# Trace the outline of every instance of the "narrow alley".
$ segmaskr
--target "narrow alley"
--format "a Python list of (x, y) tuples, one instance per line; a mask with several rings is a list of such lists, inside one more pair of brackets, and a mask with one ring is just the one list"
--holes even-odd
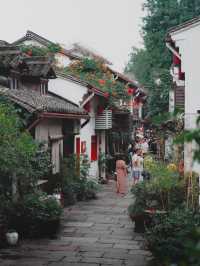
[(98, 195), (98, 199), (88, 202), (83, 202), (79, 203), (74, 206), (65, 209), (62, 221), (62, 227), (57, 238), (49, 240), (31, 240), (20, 243), (19, 247), (5, 250), (1, 250), (0, 259), (0, 266), (61, 266), (70, 265), (77, 266), (110, 265), (145, 266), (150, 256), (149, 252), (145, 250), (142, 236), (138, 234), (134, 233), (134, 227), (127, 214), (127, 208), (131, 200), (129, 195), (124, 198), (117, 196), (114, 191), (114, 183), (111, 181), (109, 185), (103, 185), (102, 189)]

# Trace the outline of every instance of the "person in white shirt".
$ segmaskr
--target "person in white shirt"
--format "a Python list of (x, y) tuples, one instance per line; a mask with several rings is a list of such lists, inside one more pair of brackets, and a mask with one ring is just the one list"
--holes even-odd
[(132, 159), (132, 172), (133, 184), (135, 184), (140, 181), (142, 181), (143, 162), (143, 157), (141, 156), (141, 152), (142, 153), (140, 149), (136, 149), (134, 153)]
[(141, 147), (143, 155), (146, 155), (147, 154), (149, 149), (149, 145), (146, 138), (144, 138), (141, 144)]

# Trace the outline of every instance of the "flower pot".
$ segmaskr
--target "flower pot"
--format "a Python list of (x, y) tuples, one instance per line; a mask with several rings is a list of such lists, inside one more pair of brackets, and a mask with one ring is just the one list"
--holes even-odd
[(17, 232), (13, 231), (14, 232), (7, 232), (6, 235), (6, 239), (8, 244), (13, 246), (17, 244), (18, 243), (19, 235)]
[(130, 215), (131, 220), (135, 223), (135, 226), (134, 231), (137, 233), (144, 233), (145, 231), (145, 216), (143, 215)]
[(43, 222), (41, 225), (40, 232), (40, 236), (52, 236), (56, 234), (59, 228), (60, 224), (60, 219), (54, 219), (56, 220), (51, 220)]

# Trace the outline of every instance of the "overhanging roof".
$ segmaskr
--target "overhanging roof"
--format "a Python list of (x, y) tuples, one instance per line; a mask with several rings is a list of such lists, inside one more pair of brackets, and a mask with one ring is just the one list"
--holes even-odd
[(83, 109), (79, 107), (71, 102), (67, 100), (50, 93), (44, 94), (42, 94), (35, 90), (29, 88), (23, 89), (9, 89), (4, 87), (0, 87), (0, 94), (6, 97), (13, 102), (17, 104), (31, 113), (42, 113), (61, 114), (67, 114), (74, 115), (74, 117), (81, 118), (87, 118), (88, 116), (87, 112)]
[[(14, 45), (19, 45), (25, 41), (28, 40), (34, 40), (47, 47), (50, 45), (55, 45), (57, 44), (53, 42), (33, 32), (29, 30), (25, 33), (27, 34), (21, 38), (17, 40), (12, 43)], [(79, 57), (75, 55), (66, 49), (63, 49), (62, 47), (62, 49), (59, 53), (63, 54), (67, 56), (72, 59), (79, 59)]]
[(169, 35), (177, 32), (181, 30), (185, 30), (192, 26), (195, 26), (200, 24), (200, 17), (195, 17), (197, 18), (194, 18), (183, 23), (171, 28), (172, 29), (169, 29), (168, 33)]

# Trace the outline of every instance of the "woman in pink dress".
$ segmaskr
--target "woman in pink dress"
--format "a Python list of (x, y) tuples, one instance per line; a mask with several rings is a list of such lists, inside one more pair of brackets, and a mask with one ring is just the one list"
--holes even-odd
[(117, 190), (116, 192), (120, 194), (124, 195), (126, 194), (128, 189), (127, 180), (127, 167), (125, 161), (121, 159), (119, 159), (116, 161), (116, 165), (117, 181)]

